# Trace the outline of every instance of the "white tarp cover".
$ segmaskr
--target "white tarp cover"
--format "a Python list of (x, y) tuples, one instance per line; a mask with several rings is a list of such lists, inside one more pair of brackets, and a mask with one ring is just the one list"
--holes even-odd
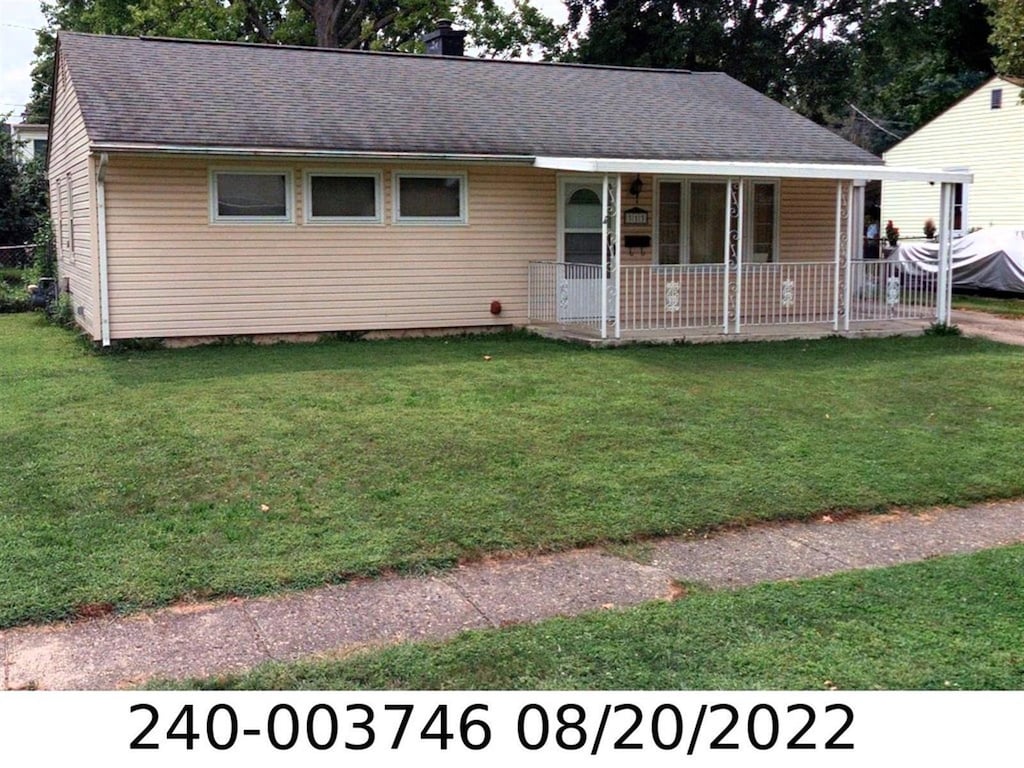
[[(964, 236), (952, 242), (953, 287), (1024, 293), (1024, 225), (1017, 227), (990, 227)], [(937, 273), (938, 242), (919, 242), (900, 245), (891, 258), (899, 261), (902, 267), (911, 274), (933, 274)]]

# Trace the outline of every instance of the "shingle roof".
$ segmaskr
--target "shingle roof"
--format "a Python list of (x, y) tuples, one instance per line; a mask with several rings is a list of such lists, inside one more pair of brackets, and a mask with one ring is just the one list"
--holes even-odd
[(597, 67), (287, 47), (60, 33), (59, 51), (70, 72), (91, 140), (95, 143), (406, 153), (591, 157), (676, 160), (746, 160), (750, 161), (876, 164), (881, 160), (724, 74)]

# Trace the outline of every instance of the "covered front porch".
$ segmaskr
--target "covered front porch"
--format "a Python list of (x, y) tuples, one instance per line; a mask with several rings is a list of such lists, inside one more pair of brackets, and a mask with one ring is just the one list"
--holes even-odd
[[(950, 259), (954, 184), (970, 183), (970, 174), (890, 169), (880, 166), (597, 160), (537, 158), (537, 166), (559, 169), (559, 247), (556, 259), (532, 261), (528, 268), (528, 316), (530, 326), (550, 335), (587, 340), (714, 340), (846, 334), (889, 334), (919, 331), (933, 323), (950, 321)], [(940, 268), (934, 275), (906, 274), (896, 262), (864, 257), (864, 185), (867, 180), (897, 177), (935, 182), (940, 196)], [(799, 216), (780, 190), (810, 190), (815, 199)], [(624, 193), (651, 207), (653, 215), (637, 205), (624, 208)], [(644, 196), (644, 177), (651, 187)]]

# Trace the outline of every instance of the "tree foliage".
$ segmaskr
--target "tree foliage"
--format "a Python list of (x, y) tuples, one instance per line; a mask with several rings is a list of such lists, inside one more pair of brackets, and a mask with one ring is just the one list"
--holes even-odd
[(723, 71), (874, 151), (882, 151), (898, 137), (928, 120), (990, 74), (992, 49), (987, 41), (990, 30), (983, 0), (909, 0), (893, 3), (882, 0), (645, 0), (566, 0), (570, 22), (579, 42), (569, 55), (582, 62)]
[(26, 163), (21, 161), (14, 140), (0, 118), (0, 246), (24, 244), (32, 240), (40, 219), (47, 212), (47, 199), (44, 158), (37, 157)]
[(1020, 77), (1024, 77), (1024, 0), (987, 0), (992, 13), (992, 33), (989, 41), (996, 50), (993, 62), (997, 71), (1002, 75)]

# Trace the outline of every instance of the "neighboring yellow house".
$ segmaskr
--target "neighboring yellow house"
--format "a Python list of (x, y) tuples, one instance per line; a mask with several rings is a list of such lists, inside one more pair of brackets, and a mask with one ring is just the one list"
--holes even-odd
[[(996, 226), (1024, 226), (1024, 104), (1021, 100), (1022, 82), (994, 76), (986, 83), (883, 154), (886, 164), (892, 167), (934, 167), (971, 173), (974, 179), (969, 188), (958, 185), (955, 191), (953, 236), (963, 235), (972, 229)], [(881, 222), (889, 220), (900, 229), (902, 238), (923, 238), (923, 223), (928, 219), (939, 222), (938, 202), (933, 188), (924, 182), (882, 181)]]
[(947, 316), (940, 284), (910, 285), (889, 266), (859, 260), (864, 182), (874, 179), (916, 179), (948, 185), (970, 181), (969, 174), (888, 169), (875, 157), (723, 74), (486, 60), (462, 57), (460, 33), (442, 26), (436, 56), (60, 33), (57, 44), (50, 153), (50, 189), (61, 284), (84, 331), (104, 346), (117, 339), (461, 329), (531, 326), (601, 338), (742, 334), (765, 328), (805, 326), (824, 334), (897, 320), (925, 323)]

